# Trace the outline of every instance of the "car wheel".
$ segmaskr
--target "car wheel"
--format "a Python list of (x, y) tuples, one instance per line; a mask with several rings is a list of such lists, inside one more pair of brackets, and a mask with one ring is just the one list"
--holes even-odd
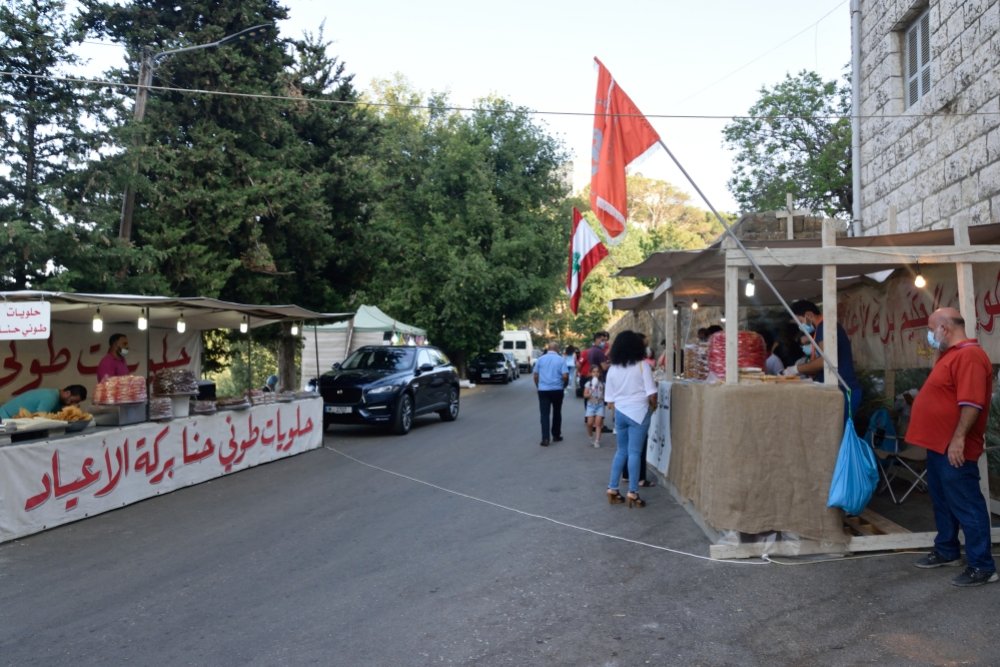
[(401, 435), (408, 433), (412, 425), (413, 417), (413, 401), (409, 394), (403, 393), (397, 401), (392, 416), (391, 429), (394, 434)]
[(511, 381), (511, 379), (508, 373), (505, 373), (502, 383), (506, 385), (507, 384)]
[(448, 406), (440, 411), (438, 413), (443, 421), (454, 421), (458, 415), (460, 406), (459, 391), (456, 387), (451, 387), (449, 391), (448, 400)]

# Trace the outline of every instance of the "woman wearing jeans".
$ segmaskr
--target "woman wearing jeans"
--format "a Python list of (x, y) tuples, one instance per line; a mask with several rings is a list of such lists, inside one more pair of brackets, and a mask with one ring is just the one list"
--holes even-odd
[[(609, 407), (614, 407), (617, 448), (611, 467), (611, 472), (607, 492), (609, 503), (614, 504), (627, 501), (629, 506), (645, 507), (646, 502), (638, 496), (640, 461), (652, 413), (656, 409), (657, 391), (650, 365), (644, 362), (645, 348), (641, 335), (632, 331), (623, 331), (614, 339), (609, 356), (610, 363), (605, 382), (605, 400)], [(626, 497), (620, 496), (619, 485), (627, 462), (629, 477), (629, 490)]]

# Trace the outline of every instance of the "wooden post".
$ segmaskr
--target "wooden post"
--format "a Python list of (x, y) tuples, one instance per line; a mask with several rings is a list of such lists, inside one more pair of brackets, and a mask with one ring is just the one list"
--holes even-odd
[[(956, 263), (959, 310), (965, 322), (965, 332), (967, 338), (976, 338), (977, 332), (977, 324), (975, 306), (975, 294), (972, 263)], [(967, 221), (963, 216), (953, 228), (956, 250), (967, 248), (971, 245)], [(987, 458), (985, 454), (979, 457), (980, 487), (989, 508), (991, 504)]]
[(664, 371), (668, 379), (672, 380), (675, 376), (676, 330), (675, 324), (676, 320), (674, 313), (673, 314), (674, 304), (673, 293), (671, 289), (667, 289), (664, 294), (664, 306), (665, 310), (664, 321), (664, 348), (663, 353), (665, 362)]
[[(839, 365), (837, 350), (838, 335), (837, 330), (837, 288), (836, 284), (837, 270), (836, 265), (823, 265), (822, 270), (823, 319), (824, 337), (823, 352), (827, 360), (824, 373), (824, 384), (836, 386), (838, 382), (836, 370)], [(824, 248), (836, 246), (836, 228), (840, 221), (827, 217), (823, 220), (822, 235), (822, 244)]]
[(791, 241), (794, 237), (794, 224), (793, 201), (791, 193), (786, 193), (786, 238)]
[[(739, 365), (738, 344), (739, 322), (738, 314), (739, 302), (739, 267), (727, 264), (725, 271), (725, 299), (724, 304), (726, 348), (726, 360), (725, 364), (726, 372), (726, 384), (737, 384), (739, 379)], [(727, 256), (732, 253), (738, 252), (735, 242), (731, 237), (727, 236), (722, 244)]]

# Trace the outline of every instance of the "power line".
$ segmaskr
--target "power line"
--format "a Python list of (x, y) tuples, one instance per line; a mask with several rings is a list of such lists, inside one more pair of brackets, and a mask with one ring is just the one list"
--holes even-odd
[[(339, 100), (261, 93), (251, 93), (150, 85), (148, 90), (155, 91), (239, 98), (292, 102), (298, 104), (304, 103), (393, 109), (438, 110), (461, 112), (489, 112), (494, 110), (488, 108), (463, 106), (438, 106), (427, 104), (404, 104), (363, 100)], [(705, 114), (615, 114), (619, 117), (644, 117), (648, 119), (693, 120), (771, 120), (793, 119), (842, 120), (851, 119), (852, 115), (815, 115), (809, 116), (787, 115), (752, 116), (745, 115)], [(81, 84), (92, 86), (136, 89), (139, 84), (81, 78), (0, 71), (0, 76), (11, 78), (20, 77)], [(861, 120), (874, 119), (951, 117), (956, 118), (986, 117), (1000, 115), (1000, 111), (976, 111), (972, 112), (946, 112), (918, 115), (913, 113), (860, 115)], [(575, 111), (537, 110), (519, 108), (511, 111), (536, 116), (593, 117), (594, 111), (579, 112)]]
[(816, 27), (824, 20), (845, 4), (847, 0), (841, 2), (813, 23), (776, 45), (772, 48), (747, 62), (743, 65), (716, 80), (694, 93), (678, 101), (680, 103), (690, 100), (743, 70), (789, 43), (808, 31)]

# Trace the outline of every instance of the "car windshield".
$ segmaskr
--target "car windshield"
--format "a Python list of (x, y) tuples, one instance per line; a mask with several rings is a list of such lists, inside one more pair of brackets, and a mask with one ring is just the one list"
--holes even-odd
[(395, 371), (406, 370), (412, 368), (416, 352), (414, 348), (390, 348), (367, 348), (358, 350), (351, 354), (341, 365), (342, 370), (372, 370)]
[(478, 358), (479, 361), (485, 363), (501, 363), (505, 362), (506, 358), (503, 353), (487, 353), (485, 354), (481, 354)]

